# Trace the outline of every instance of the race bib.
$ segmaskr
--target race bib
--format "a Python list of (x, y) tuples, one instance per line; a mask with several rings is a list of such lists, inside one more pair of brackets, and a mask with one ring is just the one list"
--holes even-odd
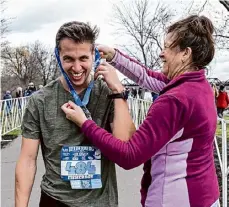
[(61, 152), (61, 178), (65, 181), (70, 181), (70, 182), (72, 189), (93, 189), (100, 188), (102, 187), (101, 176), (101, 154), (100, 150), (92, 146), (63, 146)]

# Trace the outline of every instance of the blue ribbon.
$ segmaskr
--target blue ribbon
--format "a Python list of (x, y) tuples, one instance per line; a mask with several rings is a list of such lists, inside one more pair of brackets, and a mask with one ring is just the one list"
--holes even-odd
[[(94, 85), (94, 81), (91, 81), (85, 93), (82, 101), (74, 89), (70, 80), (63, 68), (60, 60), (58, 48), (56, 46), (55, 51), (55, 53), (58, 64), (65, 79), (67, 83), (70, 90), (70, 92), (74, 99), (75, 104), (76, 104), (81, 107), (85, 110), (86, 107), (84, 107), (88, 104), (91, 91)], [(97, 48), (95, 48), (95, 54), (94, 71), (99, 66), (100, 62), (100, 54)]]

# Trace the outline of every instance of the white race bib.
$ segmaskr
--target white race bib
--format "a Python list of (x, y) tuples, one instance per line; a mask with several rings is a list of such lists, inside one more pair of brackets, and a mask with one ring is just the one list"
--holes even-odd
[(101, 154), (100, 150), (94, 147), (90, 146), (63, 146), (61, 152), (61, 178), (65, 181), (70, 181), (72, 189), (93, 189), (100, 188), (102, 187), (101, 176)]

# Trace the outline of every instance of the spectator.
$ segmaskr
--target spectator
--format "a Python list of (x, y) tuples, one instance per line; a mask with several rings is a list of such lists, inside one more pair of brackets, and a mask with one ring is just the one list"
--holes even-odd
[(144, 89), (140, 88), (138, 90), (138, 95), (139, 99), (144, 99), (144, 95), (145, 93)]
[(228, 107), (229, 103), (229, 98), (227, 92), (225, 90), (225, 86), (223, 85), (221, 85), (219, 89), (219, 94), (217, 98), (217, 104), (216, 102), (217, 107), (217, 111), (218, 117), (223, 118), (223, 114), (224, 110)]
[(43, 88), (43, 85), (39, 85), (38, 87), (39, 89)]
[(153, 103), (158, 97), (159, 95), (157, 93), (153, 92), (151, 92), (152, 98)]
[(137, 98), (137, 92), (136, 88), (133, 88), (132, 91), (133, 98)]
[(28, 85), (28, 87), (25, 91), (24, 96), (29, 96), (33, 94), (36, 90), (36, 88), (33, 82), (30, 82)]
[(23, 96), (23, 91), (21, 87), (18, 87), (16, 90), (16, 98), (24, 97)]
[(215, 99), (215, 103), (216, 103), (218, 95), (219, 95), (219, 92), (215, 83), (210, 83), (210, 84), (212, 88)]
[(6, 111), (7, 116), (8, 115), (11, 113), (12, 103), (12, 96), (10, 91), (9, 90), (7, 91), (6, 92), (3, 97), (3, 100), (6, 100), (5, 104), (6, 102), (6, 109), (5, 107)]
[(18, 98), (18, 108), (21, 109), (22, 105), (22, 101), (21, 97), (23, 97), (23, 91), (21, 87), (18, 87), (16, 90), (16, 98)]

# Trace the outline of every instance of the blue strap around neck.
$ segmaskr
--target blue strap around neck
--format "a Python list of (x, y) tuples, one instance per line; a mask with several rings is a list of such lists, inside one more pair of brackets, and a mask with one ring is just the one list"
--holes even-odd
[[(85, 93), (82, 101), (74, 89), (70, 80), (63, 68), (60, 60), (58, 48), (56, 46), (55, 51), (55, 53), (58, 64), (63, 75), (70, 90), (70, 92), (74, 99), (75, 104), (76, 104), (81, 107), (85, 107), (88, 104), (91, 91), (94, 85), (94, 81), (91, 81)], [(100, 54), (97, 48), (95, 48), (95, 55), (94, 70), (96, 70), (96, 69), (100, 63)]]

